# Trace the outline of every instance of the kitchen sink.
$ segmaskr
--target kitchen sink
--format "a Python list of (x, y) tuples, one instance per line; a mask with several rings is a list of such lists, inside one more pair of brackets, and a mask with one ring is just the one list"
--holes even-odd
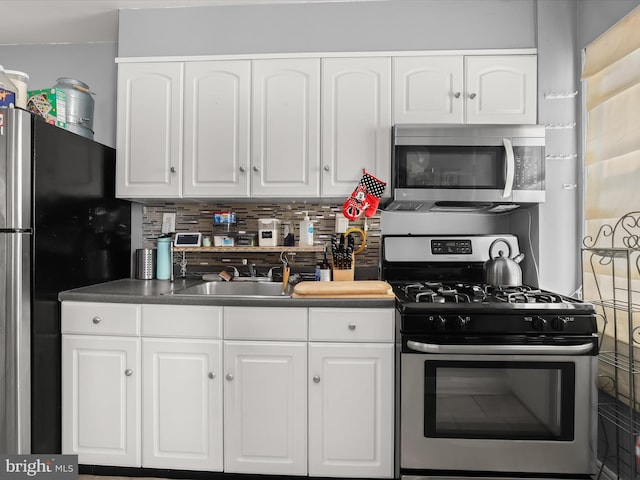
[(282, 288), (282, 283), (278, 282), (240, 282), (232, 281), (228, 282), (218, 281), (209, 281), (201, 283), (179, 290), (173, 291), (171, 295), (208, 296), (231, 297), (248, 297), (257, 298), (272, 297), (291, 298), (291, 290), (290, 285), (283, 293)]

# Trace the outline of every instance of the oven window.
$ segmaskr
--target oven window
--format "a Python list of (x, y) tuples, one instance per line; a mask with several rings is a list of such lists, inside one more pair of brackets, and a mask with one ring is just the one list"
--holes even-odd
[(447, 361), (425, 361), (425, 402), (424, 437), (504, 439), (571, 441), (574, 436), (574, 403), (575, 365), (570, 362), (511, 362), (507, 361), (475, 362)]

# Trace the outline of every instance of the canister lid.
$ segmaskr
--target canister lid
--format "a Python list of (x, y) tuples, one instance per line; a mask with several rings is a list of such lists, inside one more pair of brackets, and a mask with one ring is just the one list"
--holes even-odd
[(5, 74), (10, 75), (21, 76), (25, 78), (27, 80), (29, 79), (29, 75), (27, 73), (19, 71), (13, 70), (4, 70)]

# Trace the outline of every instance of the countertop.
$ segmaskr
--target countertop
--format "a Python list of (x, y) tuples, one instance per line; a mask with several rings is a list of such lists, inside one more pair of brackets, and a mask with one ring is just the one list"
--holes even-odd
[(395, 304), (395, 299), (381, 298), (290, 298), (283, 297), (253, 298), (249, 297), (235, 298), (228, 298), (213, 296), (188, 296), (172, 295), (171, 291), (176, 291), (201, 282), (199, 279), (177, 279), (173, 282), (166, 280), (141, 280), (128, 278), (59, 292), (58, 299), (62, 301), (72, 301), (118, 303), (193, 305), (245, 306), (288, 307), (330, 307), (353, 308), (392, 308)]

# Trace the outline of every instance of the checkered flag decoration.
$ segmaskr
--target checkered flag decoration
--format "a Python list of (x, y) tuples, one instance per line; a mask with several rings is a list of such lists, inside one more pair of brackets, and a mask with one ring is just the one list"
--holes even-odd
[(374, 215), (378, 207), (382, 195), (387, 183), (380, 180), (363, 169), (363, 175), (358, 185), (350, 197), (343, 205), (343, 215), (350, 220), (356, 220), (364, 213), (365, 217), (370, 217)]

